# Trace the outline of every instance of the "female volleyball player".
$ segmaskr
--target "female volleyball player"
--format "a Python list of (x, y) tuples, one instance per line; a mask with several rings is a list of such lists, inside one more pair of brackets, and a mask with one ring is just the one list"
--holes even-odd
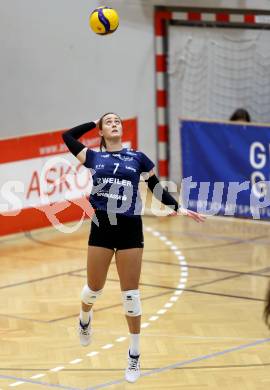
[[(142, 311), (139, 290), (138, 291), (144, 242), (141, 215), (141, 201), (138, 191), (138, 187), (141, 174), (148, 173), (147, 183), (149, 188), (155, 195), (160, 194), (160, 199), (162, 203), (172, 208), (174, 215), (183, 214), (198, 222), (204, 221), (204, 217), (195, 212), (187, 210), (181, 213), (178, 203), (167, 191), (163, 189), (153, 171), (154, 164), (146, 155), (141, 152), (128, 149), (122, 147), (122, 122), (118, 115), (111, 113), (106, 113), (100, 120), (81, 125), (66, 131), (63, 135), (63, 139), (70, 151), (86, 167), (92, 170), (93, 184), (90, 198), (90, 202), (95, 211), (88, 243), (87, 276), (87, 284), (83, 287), (81, 295), (82, 303), (79, 321), (79, 332), (81, 345), (85, 346), (90, 343), (91, 335), (91, 323), (93, 316), (92, 306), (100, 296), (105, 283), (109, 266), (114, 253), (122, 291), (123, 305), (130, 333), (130, 343), (128, 357), (128, 364), (125, 374), (126, 380), (133, 383), (140, 377), (140, 368), (139, 361), (140, 351), (139, 342), (141, 315)], [(96, 127), (98, 125), (101, 138), (101, 151), (97, 152), (89, 149), (77, 140), (83, 135)], [(102, 152), (102, 146), (106, 148)]]

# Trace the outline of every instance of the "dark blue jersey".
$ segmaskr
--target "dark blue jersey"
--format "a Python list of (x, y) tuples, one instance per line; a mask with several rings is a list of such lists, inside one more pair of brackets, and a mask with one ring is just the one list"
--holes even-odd
[(86, 155), (86, 159), (84, 166), (92, 170), (93, 184), (90, 197), (90, 203), (94, 209), (106, 211), (108, 213), (117, 213), (130, 216), (141, 214), (142, 204), (140, 195), (138, 189), (141, 173), (147, 173), (153, 169), (154, 164), (144, 153), (130, 149), (125, 148), (120, 151), (114, 152), (98, 152), (88, 149)]

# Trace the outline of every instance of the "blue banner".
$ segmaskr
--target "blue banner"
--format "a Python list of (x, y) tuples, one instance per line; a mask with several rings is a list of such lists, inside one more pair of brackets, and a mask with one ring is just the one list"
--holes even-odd
[(182, 120), (180, 130), (182, 153), (182, 171), (183, 175), (182, 188), (182, 196), (185, 207), (214, 215), (230, 215), (265, 219), (270, 217), (270, 156), (270, 127), (239, 124), (235, 122), (231, 124)]

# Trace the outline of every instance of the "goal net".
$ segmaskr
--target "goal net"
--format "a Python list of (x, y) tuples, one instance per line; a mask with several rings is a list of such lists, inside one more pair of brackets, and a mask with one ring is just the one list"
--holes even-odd
[(179, 139), (179, 119), (184, 118), (228, 120), (233, 112), (238, 108), (245, 108), (250, 113), (252, 121), (270, 123), (270, 55), (269, 48), (270, 32), (263, 30), (246, 30), (242, 29), (171, 26), (169, 30), (168, 77), (169, 89), (170, 152), (170, 178), (177, 182), (181, 176), (180, 167), (180, 145), (175, 146)]

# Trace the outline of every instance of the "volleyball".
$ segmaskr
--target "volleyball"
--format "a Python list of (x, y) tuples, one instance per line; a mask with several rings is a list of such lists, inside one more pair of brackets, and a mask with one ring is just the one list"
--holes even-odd
[(115, 32), (119, 25), (119, 17), (115, 9), (109, 7), (103, 6), (95, 9), (90, 15), (89, 20), (89, 24), (91, 28), (96, 34), (101, 35), (105, 35)]

